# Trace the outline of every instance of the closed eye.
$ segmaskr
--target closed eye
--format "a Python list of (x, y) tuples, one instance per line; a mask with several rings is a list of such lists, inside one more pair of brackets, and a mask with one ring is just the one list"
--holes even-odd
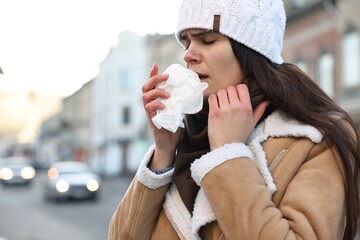
[(190, 45), (193, 41), (196, 42), (200, 43), (204, 45), (210, 45), (215, 43), (218, 38), (219, 35), (212, 32), (212, 31), (207, 30), (205, 31), (195, 32), (191, 32), (188, 34), (185, 32), (183, 32), (180, 36), (180, 41), (185, 50), (187, 50), (190, 46)]
[(206, 40), (202, 42), (204, 43), (202, 44), (209, 45), (210, 45), (216, 42), (215, 40), (207, 41)]

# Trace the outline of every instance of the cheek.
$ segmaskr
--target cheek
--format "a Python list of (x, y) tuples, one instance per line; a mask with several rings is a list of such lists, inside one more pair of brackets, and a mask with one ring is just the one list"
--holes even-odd
[(213, 93), (217, 93), (221, 89), (225, 89), (229, 86), (233, 85), (234, 86), (240, 83), (243, 75), (241, 68), (230, 47), (222, 46), (222, 48), (212, 52), (208, 54), (208, 59), (210, 59), (208, 66), (212, 69), (212, 78), (209, 82), (209, 88), (204, 91), (204, 95), (207, 96)]
[(229, 68), (233, 70), (238, 67), (239, 67), (239, 64), (236, 58), (231, 49), (227, 49), (227, 51), (222, 52), (221, 61), (222, 62), (224, 67), (227, 67), (228, 70)]
[(216, 50), (211, 53), (211, 58), (214, 63), (215, 64), (220, 68), (226, 67), (227, 70), (237, 64), (237, 60), (230, 46), (225, 45), (227, 46), (221, 45), (223, 46), (216, 49)]
[(233, 54), (232, 52), (224, 52), (224, 53), (220, 59), (219, 63), (218, 63), (220, 67), (219, 68), (221, 72), (225, 78), (224, 81), (225, 81), (227, 85), (235, 85), (240, 83), (243, 76), (243, 74), (240, 66), (237, 60)]

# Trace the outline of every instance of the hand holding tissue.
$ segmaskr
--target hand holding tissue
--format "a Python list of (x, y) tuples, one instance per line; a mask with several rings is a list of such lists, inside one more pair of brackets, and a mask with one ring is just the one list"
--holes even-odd
[(169, 75), (168, 80), (159, 84), (157, 87), (170, 93), (171, 96), (167, 99), (157, 99), (166, 106), (164, 110), (157, 110), (157, 114), (151, 120), (158, 129), (164, 128), (174, 133), (175, 133), (178, 127), (184, 127), (184, 124), (182, 120), (184, 114), (193, 114), (198, 112), (202, 109), (203, 103), (203, 91), (208, 87), (207, 83), (201, 81), (196, 73), (177, 64), (171, 64), (163, 73)]

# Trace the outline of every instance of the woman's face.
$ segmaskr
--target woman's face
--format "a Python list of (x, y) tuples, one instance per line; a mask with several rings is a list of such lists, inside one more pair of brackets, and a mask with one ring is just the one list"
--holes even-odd
[(186, 49), (184, 57), (187, 67), (198, 74), (201, 81), (209, 83), (209, 87), (204, 91), (204, 95), (208, 96), (211, 94), (216, 93), (221, 89), (225, 89), (229, 86), (233, 85), (234, 86), (242, 82), (244, 75), (243, 71), (233, 52), (229, 39), (225, 36), (219, 33), (215, 33), (211, 31), (202, 29), (190, 29), (182, 32), (180, 38)]

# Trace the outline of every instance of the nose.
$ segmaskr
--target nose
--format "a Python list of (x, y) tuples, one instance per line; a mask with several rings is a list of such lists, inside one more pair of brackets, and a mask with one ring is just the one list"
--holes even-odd
[(193, 45), (190, 45), (186, 51), (183, 57), (184, 60), (188, 66), (189, 66), (195, 63), (199, 63), (201, 58), (200, 59), (200, 55), (196, 49), (197, 48)]

